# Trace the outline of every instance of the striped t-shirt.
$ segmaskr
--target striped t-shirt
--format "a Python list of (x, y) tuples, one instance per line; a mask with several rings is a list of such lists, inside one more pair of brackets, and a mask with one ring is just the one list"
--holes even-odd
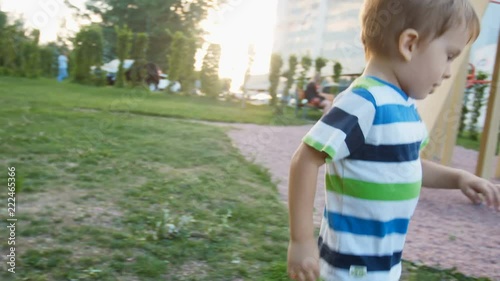
[(319, 239), (321, 278), (328, 281), (398, 281), (401, 274), (401, 257), (409, 222), (418, 201), (422, 180), (422, 172), (419, 152), (427, 141), (427, 131), (416, 109), (415, 101), (394, 85), (372, 76), (358, 78), (349, 88), (337, 97), (331, 110), (308, 132), (303, 141), (311, 147), (328, 154), (326, 161), (326, 204)]

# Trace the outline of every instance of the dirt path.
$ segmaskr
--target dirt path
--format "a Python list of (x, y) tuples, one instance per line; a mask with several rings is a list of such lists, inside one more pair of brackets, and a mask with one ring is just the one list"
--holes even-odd
[[(496, 281), (500, 281), (500, 214), (481, 206), (472, 205), (459, 191), (448, 191), (423, 189), (421, 194), (420, 201), (411, 224), (403, 257), (404, 259), (425, 264), (431, 266), (439, 266), (445, 268), (456, 267), (458, 271), (470, 276), (486, 276)], [(269, 169), (274, 179), (278, 184), (280, 195), (283, 201), (287, 201), (288, 172), (290, 159), (305, 133), (310, 129), (312, 125), (289, 127), (275, 127), (246, 124), (230, 124), (231, 129), (228, 133), (234, 144), (248, 159), (264, 166)], [(456, 146), (452, 165), (473, 172), (478, 153)], [(324, 195), (321, 187), (324, 185), (324, 170), (318, 177), (318, 189), (315, 202), (315, 223), (319, 225), (323, 208), (323, 201)]]

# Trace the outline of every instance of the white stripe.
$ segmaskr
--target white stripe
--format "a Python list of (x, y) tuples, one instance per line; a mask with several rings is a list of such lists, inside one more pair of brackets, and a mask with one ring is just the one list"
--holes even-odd
[(402, 251), (404, 247), (406, 235), (398, 234), (391, 234), (383, 238), (364, 235), (359, 235), (342, 232), (335, 232), (328, 228), (327, 221), (323, 219), (320, 234), (323, 239), (323, 242), (331, 249), (339, 253), (353, 255), (361, 256), (365, 255), (370, 256), (383, 256), (392, 255), (396, 252)]
[(375, 99), (377, 107), (378, 106), (388, 105), (390, 104), (397, 105), (410, 106), (413, 102), (409, 100), (411, 99), (405, 100), (401, 95), (401, 94), (396, 91), (392, 88), (388, 86), (384, 85), (385, 86), (379, 86), (371, 87), (367, 90), (371, 93)]
[(323, 260), (320, 260), (320, 274), (321, 278), (325, 281), (396, 281), (400, 280), (402, 267), (400, 262), (397, 266), (396, 264), (389, 272), (370, 272), (364, 277), (355, 277), (350, 275), (348, 270), (339, 269), (331, 267), (328, 263)]
[(377, 145), (392, 145), (413, 143), (424, 140), (426, 136), (426, 128), (423, 122), (405, 122), (403, 123), (395, 123), (379, 125), (373, 125), (366, 139), (366, 144)]
[(334, 107), (337, 107), (350, 114), (358, 117), (358, 122), (361, 129), (365, 138), (373, 124), (374, 119), (376, 110), (372, 103), (360, 96), (356, 94), (349, 94), (337, 98), (335, 104), (334, 102)]
[(327, 211), (355, 217), (362, 219), (376, 220), (378, 221), (385, 222), (396, 219), (410, 219), (413, 214), (418, 201), (418, 198), (408, 200), (394, 201), (384, 201), (360, 199), (345, 195), (341, 195), (330, 191), (326, 191), (326, 207)]
[(335, 175), (336, 173), (333, 166), (334, 164), (341, 177), (374, 183), (385, 183), (389, 184), (402, 183), (414, 183), (422, 180), (422, 175), (421, 160), (419, 159), (413, 161), (403, 162), (380, 162), (357, 160), (345, 159), (345, 160), (332, 163), (328, 162), (326, 166), (329, 175)]
[(333, 149), (336, 153), (334, 159), (341, 159), (346, 157), (349, 155), (349, 151), (345, 142), (346, 135), (343, 131), (333, 127), (326, 124), (319, 120), (308, 133), (307, 135), (317, 142), (321, 144), (325, 147), (329, 147)]

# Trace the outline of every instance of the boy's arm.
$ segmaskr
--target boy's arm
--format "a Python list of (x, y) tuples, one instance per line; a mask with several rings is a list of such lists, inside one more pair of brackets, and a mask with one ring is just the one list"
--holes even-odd
[(486, 180), (476, 176), (468, 172), (461, 170), (452, 168), (437, 164), (427, 160), (422, 160), (423, 182), (423, 186), (431, 188), (450, 189), (459, 189), (474, 203), (478, 204), (485, 200), (488, 206), (493, 207), (500, 211), (500, 185), (496, 185)]
[(422, 184), (423, 186), (431, 188), (448, 189), (459, 189), (459, 180), (460, 174), (464, 172), (464, 171), (453, 168), (447, 167), (433, 162), (428, 160), (422, 160), (423, 183)]
[(313, 213), (313, 206), (316, 189), (318, 172), (320, 167), (325, 163), (326, 154), (318, 151), (302, 142), (294, 155), (291, 162), (289, 181), (289, 195), (290, 235), (292, 241), (300, 241), (306, 239), (314, 238)]
[(326, 154), (318, 151), (302, 142), (294, 155), (291, 162), (289, 182), (289, 196), (288, 200), (289, 204), (290, 241), (288, 253), (288, 271), (290, 278), (294, 280), (315, 281), (319, 276), (319, 252), (316, 239), (314, 237), (313, 212), (313, 206), (316, 188), (317, 178), (319, 169), (325, 162)]

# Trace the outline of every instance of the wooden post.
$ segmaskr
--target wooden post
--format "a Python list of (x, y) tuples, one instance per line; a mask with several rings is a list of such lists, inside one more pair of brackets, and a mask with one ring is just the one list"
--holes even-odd
[[(444, 122), (446, 138), (442, 154), (441, 164), (446, 165), (450, 165), (452, 160), (453, 152), (456, 144), (462, 108), (463, 100), (465, 93), (465, 87), (468, 68), (468, 64), (466, 63), (461, 65), (460, 69), (456, 78), (454, 86), (452, 87), (453, 95), (451, 95), (449, 105), (450, 105), (448, 110), (444, 110), (444, 114), (443, 118)], [(470, 49), (466, 53), (466, 57), (470, 57)]]
[(500, 179), (500, 156), (499, 154), (498, 160), (496, 172), (495, 177), (499, 179)]
[[(492, 177), (494, 168), (493, 168), (499, 129), (500, 127), (500, 88), (499, 84), (500, 80), (500, 39), (497, 45), (497, 49), (494, 70), (492, 78), (491, 89), (488, 103), (486, 120), (481, 139), (481, 147), (476, 170), (476, 175), (488, 179)], [(499, 40), (500, 38), (500, 31), (499, 33)]]

